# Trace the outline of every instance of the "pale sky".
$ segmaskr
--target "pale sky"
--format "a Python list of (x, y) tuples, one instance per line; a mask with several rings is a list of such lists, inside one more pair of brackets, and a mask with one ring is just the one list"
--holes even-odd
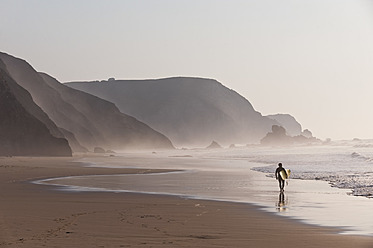
[(62, 82), (81, 80), (99, 80), (114, 77), (118, 79), (141, 79), (186, 76), (213, 78), (241, 94), (251, 102), (255, 109), (263, 114), (290, 113), (306, 128), (311, 130), (316, 137), (338, 139), (373, 138), (373, 0), (173, 0), (129, 0), (0, 0), (0, 51), (25, 59), (37, 70), (46, 72)]

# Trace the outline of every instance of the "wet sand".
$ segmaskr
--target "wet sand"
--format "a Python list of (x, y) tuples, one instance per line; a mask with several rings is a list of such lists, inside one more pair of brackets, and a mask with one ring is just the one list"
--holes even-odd
[(148, 173), (152, 170), (81, 167), (81, 164), (72, 162), (77, 158), (0, 158), (0, 247), (340, 247), (373, 247), (373, 237), (338, 235), (336, 229), (307, 225), (262, 211), (254, 205), (213, 201), (194, 200), (177, 197), (124, 193), (70, 192), (58, 191), (49, 186), (30, 184), (29, 181), (46, 178), (77, 175), (124, 174), (125, 173)]

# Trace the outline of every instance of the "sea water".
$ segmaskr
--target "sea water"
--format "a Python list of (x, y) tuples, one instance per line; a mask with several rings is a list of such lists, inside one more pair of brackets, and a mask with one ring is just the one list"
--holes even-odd
[[(63, 186), (62, 190), (130, 192), (153, 194), (164, 194), (185, 197), (257, 204), (267, 211), (299, 220), (306, 223), (327, 226), (339, 227), (343, 234), (373, 235), (373, 167), (373, 142), (356, 140), (336, 143), (320, 146), (282, 147), (243, 147), (234, 149), (198, 150), (178, 150), (171, 152), (119, 154), (110, 158), (86, 158), (80, 161), (90, 166), (163, 169), (178, 170), (172, 172), (129, 175), (118, 175), (86, 176), (52, 179), (37, 183), (45, 183)], [(279, 192), (278, 184), (274, 177), (274, 172), (279, 162), (283, 164), (285, 168), (291, 170), (291, 178), (288, 182), (284, 193)]]

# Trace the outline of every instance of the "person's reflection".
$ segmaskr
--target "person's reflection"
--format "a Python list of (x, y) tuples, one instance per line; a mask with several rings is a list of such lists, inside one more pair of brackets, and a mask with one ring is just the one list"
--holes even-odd
[(278, 203), (275, 205), (277, 205), (277, 209), (279, 212), (286, 211), (286, 207), (285, 196), (284, 192), (280, 192), (279, 197)]

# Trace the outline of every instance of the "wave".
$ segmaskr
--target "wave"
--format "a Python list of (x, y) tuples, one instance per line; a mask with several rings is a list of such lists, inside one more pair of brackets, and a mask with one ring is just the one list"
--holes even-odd
[(368, 162), (373, 162), (373, 158), (371, 157), (367, 157), (369, 156), (362, 155), (357, 152), (352, 152), (351, 155), (352, 158), (360, 159), (364, 160)]
[[(352, 191), (348, 194), (355, 196), (361, 196), (369, 198), (373, 198), (373, 172), (353, 172), (339, 171), (329, 172), (325, 171), (321, 172), (299, 172), (292, 170), (291, 178), (295, 179), (304, 180), (319, 180), (328, 182), (331, 186), (343, 189), (349, 189)], [(266, 173), (268, 177), (274, 177), (274, 171), (277, 166), (266, 166), (262, 167), (255, 167), (251, 169), (261, 172)], [(363, 156), (358, 156), (354, 158), (356, 158), (365, 160), (370, 162), (372, 161), (369, 157), (368, 159)]]

